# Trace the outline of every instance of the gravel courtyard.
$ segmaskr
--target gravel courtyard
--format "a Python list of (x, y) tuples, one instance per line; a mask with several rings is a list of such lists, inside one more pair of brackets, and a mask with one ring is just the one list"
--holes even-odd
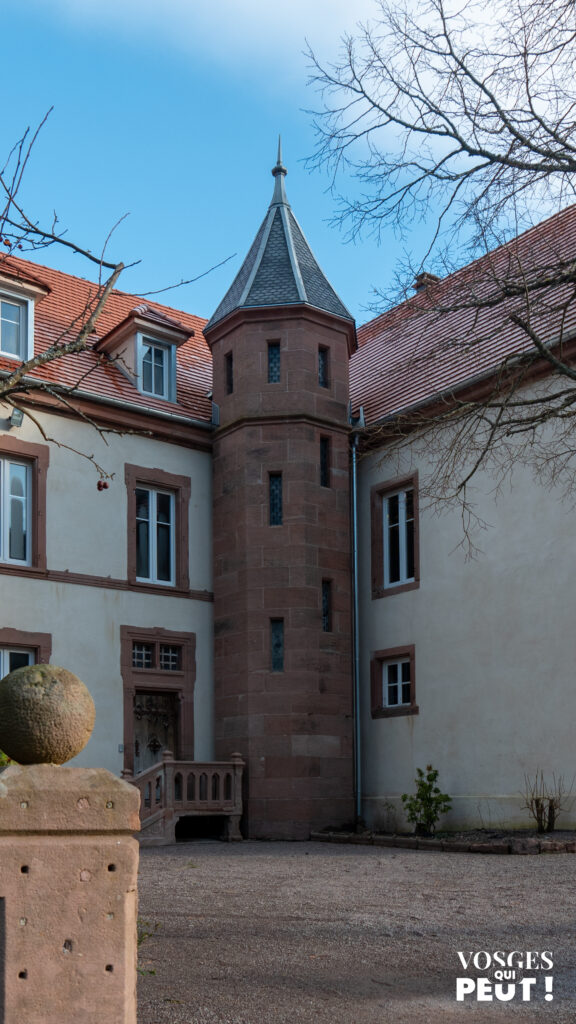
[[(439, 1024), (457, 1022), (547, 1021), (551, 1024), (572, 1024), (576, 1019), (576, 855), (501, 856), (422, 852), (310, 843), (223, 843), (199, 841), (140, 852), (140, 918), (159, 928), (140, 948), (141, 964), (148, 972), (139, 981), (139, 1024), (400, 1024)], [(544, 980), (537, 971), (524, 970), (525, 977), (539, 976), (532, 999), (523, 1003), (519, 989), (513, 1001), (455, 1002), (456, 977), (487, 975), (488, 971), (463, 971), (457, 951), (552, 951), (554, 960), (552, 1001), (545, 1001)]]

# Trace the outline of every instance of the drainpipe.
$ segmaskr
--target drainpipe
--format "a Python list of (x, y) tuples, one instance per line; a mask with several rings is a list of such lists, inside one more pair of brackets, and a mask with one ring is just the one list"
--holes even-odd
[(352, 578), (353, 600), (353, 682), (354, 704), (354, 776), (355, 798), (355, 821), (357, 831), (363, 826), (362, 811), (362, 776), (361, 753), (361, 724), (360, 677), (359, 658), (360, 654), (359, 637), (359, 597), (358, 574), (358, 520), (357, 497), (357, 463), (358, 433), (354, 432), (352, 439), (352, 479), (351, 483), (352, 495)]

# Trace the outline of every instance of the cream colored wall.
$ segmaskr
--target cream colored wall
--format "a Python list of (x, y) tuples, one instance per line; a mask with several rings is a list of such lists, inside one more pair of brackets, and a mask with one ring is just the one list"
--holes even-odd
[[(524, 776), (542, 769), (548, 779), (562, 774), (569, 786), (576, 771), (573, 731), (576, 714), (576, 629), (574, 625), (576, 570), (574, 527), (576, 512), (557, 492), (536, 484), (529, 469), (516, 467), (512, 488), (506, 486), (498, 498), (493, 497), (493, 480), (481, 478), (475, 494), (479, 514), (490, 525), (476, 537), (483, 552), (472, 561), (457, 546), (463, 535), (459, 511), (420, 511), (420, 588), (373, 600), (370, 593), (370, 487), (398, 476), (398, 466), (373, 455), (360, 466), (361, 648), (362, 713), (365, 815), (370, 824), (379, 828), (402, 823), (400, 794), (413, 791), (416, 768), (430, 763), (440, 771), (439, 787), (453, 797), (453, 809), (443, 822), (449, 826), (530, 827), (531, 822), (523, 806)], [(418, 715), (376, 719), (370, 716), (370, 652), (414, 643)], [(426, 462), (415, 460), (422, 481)], [(562, 819), (576, 824), (575, 813)]]
[[(125, 579), (127, 570), (126, 524), (127, 494), (124, 476), (125, 463), (164, 470), (170, 473), (191, 476), (191, 492), (189, 529), (190, 543), (190, 585), (192, 589), (211, 589), (211, 549), (204, 539), (210, 535), (211, 499), (211, 459), (208, 454), (138, 435), (106, 435), (108, 445), (90, 425), (78, 420), (61, 416), (43, 415), (41, 419), (48, 435), (80, 453), (91, 455), (107, 474), (114, 475), (107, 490), (97, 491), (98, 473), (93, 464), (73, 451), (51, 444), (48, 477), (50, 513), (47, 517), (47, 559), (50, 568)], [(21, 440), (44, 443), (34, 424), (25, 417), (23, 426), (12, 433)]]
[[(120, 669), (120, 624), (144, 628), (157, 627), (196, 634), (195, 755), (198, 761), (213, 758), (213, 672), (212, 603), (205, 601), (26, 578), (1, 576), (0, 626), (52, 634), (52, 663), (62, 665), (80, 675), (95, 699), (97, 715), (93, 737), (76, 762), (120, 772), (124, 758), (118, 747), (123, 743), (123, 696)], [(139, 436), (110, 437), (107, 447), (91, 426), (61, 417), (44, 417), (47, 433), (83, 452), (93, 453), (106, 472), (115, 474), (107, 491), (97, 491), (98, 474), (89, 462), (66, 449), (51, 445), (47, 484), (47, 568), (126, 580), (127, 508), (124, 463), (131, 463), (191, 477), (190, 525), (190, 587), (200, 591), (211, 591), (211, 457), (207, 454)], [(20, 440), (44, 443), (34, 425), (27, 421), (14, 433)]]

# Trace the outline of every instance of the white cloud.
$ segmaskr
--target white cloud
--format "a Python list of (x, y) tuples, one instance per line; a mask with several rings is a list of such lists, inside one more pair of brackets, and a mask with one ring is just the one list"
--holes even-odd
[(255, 58), (262, 65), (277, 69), (280, 77), (285, 78), (295, 64), (300, 77), (302, 64), (299, 58), (306, 41), (323, 56), (334, 54), (343, 33), (353, 32), (357, 23), (373, 16), (378, 8), (375, 0), (321, 0), (284, 0), (283, 4), (268, 0), (137, 0), (35, 0), (37, 6), (63, 16), (72, 24), (103, 26), (108, 30), (138, 39), (150, 33), (161, 43), (187, 52), (192, 56), (200, 50), (211, 57), (215, 62), (248, 69)]

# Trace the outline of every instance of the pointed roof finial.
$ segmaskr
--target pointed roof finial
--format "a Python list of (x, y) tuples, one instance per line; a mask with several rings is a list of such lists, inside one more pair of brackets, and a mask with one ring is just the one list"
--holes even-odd
[(287, 170), (282, 162), (281, 136), (279, 134), (278, 145), (278, 149), (277, 162), (271, 173), (275, 178), (275, 186), (273, 195), (271, 205), (282, 204), (288, 205), (284, 184), (284, 178), (287, 174)]

